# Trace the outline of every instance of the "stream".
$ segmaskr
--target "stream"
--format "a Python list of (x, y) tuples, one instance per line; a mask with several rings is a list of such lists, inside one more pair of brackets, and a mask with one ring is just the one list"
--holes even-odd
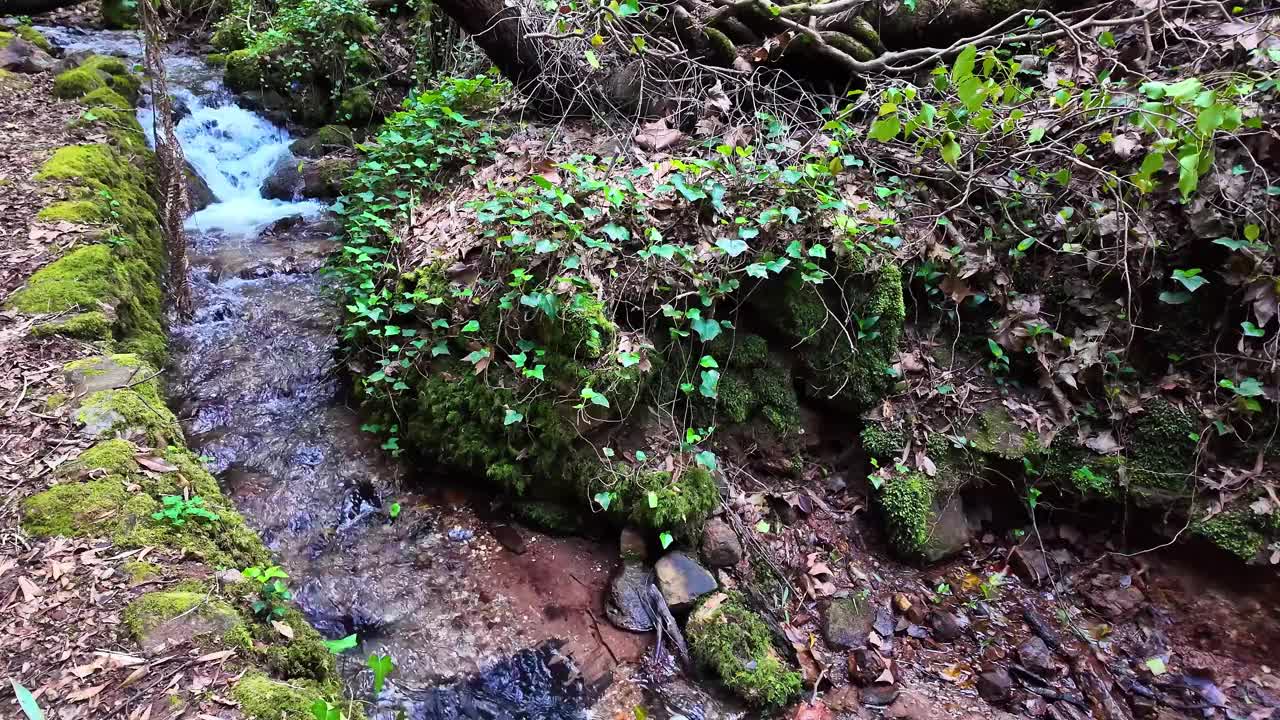
[[(361, 645), (339, 659), (348, 690), (357, 698), (372, 698), (372, 678), (363, 661), (370, 653), (391, 655), (396, 666), (370, 717), (449, 718), (521, 718), (555, 720), (583, 717), (618, 663), (639, 659), (648, 639), (609, 627), (599, 605), (617, 550), (577, 538), (551, 538), (519, 529), (521, 547), (506, 551), (490, 537), (494, 529), (471, 509), (482, 505), (435, 468), (402, 466), (385, 455), (344, 402), (335, 331), (341, 313), (321, 268), (336, 244), (337, 225), (321, 202), (269, 200), (259, 190), (294, 138), (285, 130), (241, 106), (221, 82), (221, 71), (192, 56), (177, 53), (165, 58), (170, 90), (182, 115), (175, 129), (188, 161), (216, 199), (187, 220), (195, 313), (190, 324), (172, 324), (169, 393), (194, 449), (213, 459), (208, 463), (246, 518), (275, 553), (299, 605), (314, 625), (330, 639), (357, 633)], [(67, 54), (89, 51), (141, 60), (142, 49), (135, 33), (42, 27), (43, 32)], [(143, 107), (138, 118), (150, 134), (151, 111)], [(393, 522), (387, 509), (393, 501), (405, 508)]]

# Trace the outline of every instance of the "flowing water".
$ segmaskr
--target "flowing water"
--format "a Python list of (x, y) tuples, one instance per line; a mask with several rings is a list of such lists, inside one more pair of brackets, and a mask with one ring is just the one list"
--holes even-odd
[[(526, 534), (527, 548), (518, 556), (497, 547), (478, 518), (453, 492), (414, 495), (406, 487), (442, 486), (448, 479), (432, 468), (402, 467), (383, 454), (343, 402), (334, 331), (341, 313), (320, 269), (334, 246), (335, 225), (320, 202), (266, 200), (259, 189), (293, 140), (287, 131), (238, 106), (216, 71), (195, 57), (175, 55), (166, 60), (170, 90), (183, 114), (175, 129), (190, 165), (209, 187), (216, 200), (187, 220), (195, 311), (193, 321), (171, 327), (174, 365), (169, 386), (194, 448), (212, 458), (212, 470), (287, 571), (299, 605), (321, 632), (332, 638), (358, 633), (361, 645), (340, 663), (354, 695), (369, 698), (371, 681), (362, 659), (372, 652), (392, 655), (398, 667), (376, 705), (388, 718), (401, 709), (411, 718), (577, 718), (616, 663), (638, 658), (645, 642), (606, 626), (598, 603), (614, 556), (612, 550), (585, 541)], [(139, 59), (142, 50), (134, 33), (41, 28), (66, 53), (88, 50)], [(386, 509), (395, 500), (405, 508), (393, 522)], [(150, 133), (151, 113), (143, 108), (138, 117)]]

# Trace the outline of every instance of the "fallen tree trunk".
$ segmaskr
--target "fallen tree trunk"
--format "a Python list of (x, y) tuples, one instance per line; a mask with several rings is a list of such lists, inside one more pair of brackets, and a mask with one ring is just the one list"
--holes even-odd
[(34, 15), (80, 4), (85, 0), (0, 0), (0, 15)]

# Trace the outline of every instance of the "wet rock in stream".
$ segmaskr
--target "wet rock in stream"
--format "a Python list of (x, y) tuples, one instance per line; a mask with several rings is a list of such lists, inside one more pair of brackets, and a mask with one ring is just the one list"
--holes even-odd
[(654, 629), (653, 620), (648, 610), (645, 595), (649, 586), (654, 582), (653, 573), (641, 563), (628, 562), (616, 570), (610, 581), (606, 607), (607, 618), (617, 627), (634, 632), (646, 632)]
[(385, 708), (381, 706), (371, 715), (371, 720), (390, 719), (402, 711), (409, 720), (580, 720), (585, 717), (582, 709), (588, 700), (586, 688), (573, 662), (552, 642), (537, 648), (516, 653), (511, 659), (499, 663), (468, 679), (452, 684), (423, 690), (392, 688), (385, 694), (395, 698)]
[(657, 579), (657, 585), (668, 605), (674, 611), (682, 611), (690, 608), (696, 599), (717, 589), (718, 584), (712, 574), (684, 552), (671, 552), (659, 559), (654, 568)]

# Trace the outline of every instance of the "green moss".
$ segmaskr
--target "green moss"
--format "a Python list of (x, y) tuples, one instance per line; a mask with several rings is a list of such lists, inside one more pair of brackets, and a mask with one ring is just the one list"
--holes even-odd
[(768, 342), (761, 336), (750, 333), (723, 333), (706, 346), (706, 352), (718, 360), (722, 367), (739, 370), (763, 367), (769, 359)]
[[(678, 532), (689, 538), (696, 537), (707, 517), (718, 508), (721, 500), (719, 490), (711, 473), (701, 466), (689, 466), (673, 480), (673, 473), (665, 471), (642, 472), (633, 481), (614, 488), (619, 500), (618, 510), (625, 511), (633, 523), (656, 530), (668, 530)], [(650, 492), (656, 502), (651, 502)]]
[(133, 560), (125, 563), (122, 568), (133, 584), (139, 584), (160, 576), (162, 573), (161, 567), (151, 562)]
[(772, 365), (751, 370), (751, 378), (754, 391), (760, 403), (763, 416), (778, 434), (783, 437), (792, 437), (800, 434), (802, 429), (799, 402), (790, 372), (786, 368), (779, 365)]
[(375, 108), (372, 94), (366, 89), (361, 87), (348, 90), (342, 94), (337, 109), (337, 117), (347, 121), (358, 122), (367, 120), (375, 115)]
[(55, 393), (50, 395), (46, 398), (45, 405), (46, 411), (53, 411), (65, 405), (68, 399), (67, 395), (63, 393)]
[(1194, 521), (1191, 526), (1193, 532), (1225, 550), (1246, 561), (1254, 559), (1266, 542), (1266, 537), (1253, 525), (1253, 519), (1246, 510), (1236, 510), (1220, 513), (1209, 518), (1204, 518)]
[(745, 423), (755, 412), (759, 406), (759, 402), (750, 382), (741, 374), (736, 372), (728, 372), (721, 376), (718, 387), (718, 400), (717, 407), (724, 420), (736, 424)]
[(34, 326), (31, 331), (32, 335), (39, 337), (45, 336), (56, 335), (88, 340), (106, 340), (112, 338), (112, 323), (103, 311), (94, 311), (76, 313)]
[[(827, 297), (822, 287), (803, 281), (801, 273), (793, 272), (761, 293), (762, 318), (797, 348), (808, 392), (815, 397), (856, 408), (870, 407), (891, 388), (891, 380), (886, 372), (896, 356), (906, 318), (901, 271), (895, 264), (887, 264), (877, 270), (845, 279), (839, 297)], [(843, 309), (838, 313), (828, 313), (828, 307), (852, 308), (852, 317)], [(859, 319), (868, 324), (857, 340), (859, 330), (857, 323)]]
[(590, 360), (598, 359), (613, 351), (617, 338), (616, 325), (606, 316), (604, 304), (592, 296), (579, 294), (572, 305), (554, 320), (547, 322), (545, 343), (556, 352), (569, 357)]
[(868, 457), (883, 461), (900, 456), (906, 444), (906, 437), (899, 427), (889, 427), (877, 422), (869, 422), (860, 433), (860, 438), (865, 452)]
[(802, 689), (802, 677), (788, 666), (773, 646), (768, 626), (736, 593), (731, 595), (713, 594), (691, 616), (687, 630), (690, 651), (695, 660), (715, 673), (728, 688), (752, 705), (766, 707), (782, 707), (792, 700)]
[(240, 91), (244, 91), (256, 88), (261, 84), (261, 56), (252, 49), (239, 49), (225, 55), (225, 81), (229, 87)]
[(891, 544), (898, 553), (905, 557), (920, 557), (926, 550), (934, 520), (934, 501), (937, 489), (934, 481), (922, 473), (916, 472), (892, 473), (884, 482), (876, 496)]
[(98, 469), (109, 475), (125, 476), (138, 472), (139, 466), (135, 460), (138, 450), (132, 442), (122, 439), (111, 439), (100, 442), (83, 452), (67, 467), (66, 474), (91, 472)]
[(181, 431), (176, 420), (161, 398), (153, 380), (132, 387), (101, 390), (89, 394), (81, 399), (75, 418), (91, 433), (100, 437), (128, 431), (143, 433), (151, 442), (161, 445), (181, 437)]
[(232, 696), (240, 705), (240, 711), (251, 720), (303, 720), (311, 717), (310, 709), (312, 705), (327, 697), (316, 683), (303, 681), (286, 683), (273, 680), (261, 673), (251, 672), (242, 677), (232, 691)]
[(140, 642), (158, 627), (181, 616), (198, 618), (218, 629), (217, 643), (245, 647), (246, 630), (240, 614), (235, 608), (196, 585), (186, 589), (179, 589), (146, 593), (133, 600), (126, 608), (123, 614), (124, 625), (136, 641)]
[(118, 92), (110, 87), (103, 86), (84, 95), (80, 100), (81, 104), (91, 108), (111, 108), (130, 112), (134, 110), (133, 105)]
[(513, 504), (512, 509), (514, 515), (523, 521), (536, 528), (557, 534), (571, 534), (579, 532), (583, 525), (580, 515), (568, 506), (559, 503), (538, 501), (521, 501)]
[(126, 490), (117, 478), (83, 483), (63, 483), (28, 497), (22, 503), (22, 526), (28, 534), (38, 537), (62, 536), (67, 537), (93, 537), (105, 534), (118, 522), (118, 516), (127, 498)]
[(293, 629), (293, 638), (284, 639), (273, 626), (263, 623), (256, 623), (253, 631), (258, 641), (266, 644), (265, 655), (266, 667), (276, 676), (313, 680), (326, 683), (337, 677), (335, 657), (325, 644), (324, 640), (297, 610), (289, 609), (280, 620)]
[(1035, 433), (1021, 428), (1017, 425), (1004, 407), (997, 404), (987, 408), (978, 415), (976, 425), (967, 437), (973, 448), (985, 454), (998, 456), (1007, 460), (1017, 460), (1042, 453), (1044, 449)]
[(1144, 403), (1144, 412), (1138, 419), (1130, 446), (1127, 466), (1130, 483), (1135, 490), (1150, 489), (1182, 496), (1190, 492), (1196, 442), (1189, 437), (1198, 430), (1190, 413), (1162, 399), (1154, 398)]
[(114, 57), (95, 55), (84, 60), (78, 67), (66, 71), (56, 76), (54, 84), (54, 93), (57, 97), (65, 99), (77, 99), (103, 88), (110, 88), (131, 102), (136, 102), (141, 86), (141, 78), (131, 73), (123, 61)]
[[(19, 25), (12, 29), (16, 35), (46, 52), (51, 52), (53, 49), (51, 44), (46, 37), (34, 28), (28, 25)], [(0, 47), (4, 47), (1, 42)]]

